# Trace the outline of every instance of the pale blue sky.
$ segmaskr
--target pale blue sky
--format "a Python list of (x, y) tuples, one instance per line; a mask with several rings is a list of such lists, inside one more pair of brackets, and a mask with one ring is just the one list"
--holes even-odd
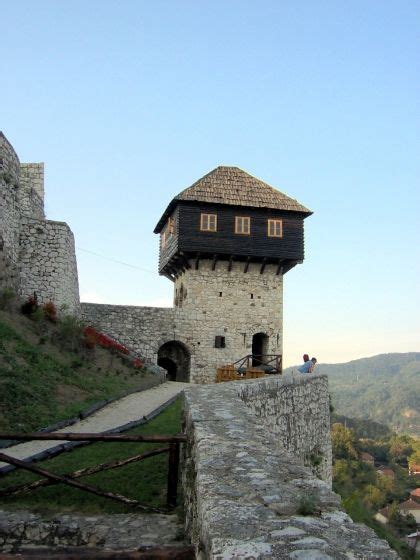
[[(0, 126), (24, 161), (46, 162), (46, 208), (49, 219), (68, 221), (76, 237), (82, 299), (102, 302), (148, 305), (171, 304), (172, 283), (156, 274), (158, 239), (151, 231), (172, 196), (218, 165), (237, 165), (280, 189), (315, 211), (306, 221), (306, 261), (285, 276), (284, 337), (286, 365), (298, 363), (304, 350), (324, 362), (344, 361), (377, 353), (420, 350), (419, 277), (419, 121), (417, 64), (418, 54), (419, 3), (404, 1), (159, 1), (32, 1), (1, 2), (0, 73)], [(149, 272), (109, 262), (82, 249), (141, 267)]]

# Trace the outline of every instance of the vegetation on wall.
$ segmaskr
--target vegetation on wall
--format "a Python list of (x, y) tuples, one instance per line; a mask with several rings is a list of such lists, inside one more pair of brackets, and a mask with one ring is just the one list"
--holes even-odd
[(128, 391), (147, 388), (157, 383), (157, 377), (142, 368), (143, 364), (139, 360), (135, 361), (110, 344), (104, 345), (91, 340), (88, 345), (83, 325), (73, 317), (65, 315), (58, 319), (54, 305), (38, 306), (29, 301), (25, 303), (33, 307), (26, 316), (12, 310), (9, 295), (2, 299), (3, 304), (0, 313), (0, 431), (28, 431), (38, 429), (67, 418), (77, 416), (80, 412), (96, 402), (120, 396)]

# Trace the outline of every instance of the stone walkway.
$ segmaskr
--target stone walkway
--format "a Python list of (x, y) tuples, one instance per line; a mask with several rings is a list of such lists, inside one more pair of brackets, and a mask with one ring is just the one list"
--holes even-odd
[[(178, 382), (166, 382), (162, 384), (147, 390), (131, 394), (106, 406), (91, 416), (77, 423), (57, 431), (62, 432), (83, 433), (81, 432), (96, 433), (107, 432), (137, 421), (150, 415), (180, 394), (190, 384)], [(18, 459), (27, 460), (33, 458), (40, 459), (51, 454), (56, 454), (63, 446), (64, 442), (57, 445), (57, 441), (30, 441), (0, 450), (4, 453)], [(0, 462), (0, 471), (10, 468), (6, 463)]]

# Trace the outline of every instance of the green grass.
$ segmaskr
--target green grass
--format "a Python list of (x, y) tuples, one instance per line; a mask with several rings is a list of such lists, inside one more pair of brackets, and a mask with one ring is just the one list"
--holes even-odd
[(44, 320), (42, 324), (34, 322), (18, 314), (0, 312), (0, 432), (32, 431), (74, 416), (96, 402), (120, 396), (130, 390), (149, 387), (156, 384), (156, 377), (144, 371), (138, 371), (118, 356), (102, 348), (98, 348), (90, 351), (80, 346), (74, 350), (65, 349), (63, 344), (56, 340), (57, 326), (50, 324)]
[[(155, 507), (166, 507), (166, 483), (168, 468), (168, 454), (165, 453), (124, 467), (78, 479), (107, 491), (117, 492)], [(0, 507), (7, 509), (30, 509), (44, 514), (68, 511), (86, 513), (124, 513), (136, 511), (133, 508), (62, 484), (35, 490), (29, 494), (0, 498)], [(166, 444), (134, 443), (116, 443), (96, 443), (67, 452), (47, 461), (42, 461), (39, 465), (47, 470), (60, 474), (69, 473), (78, 469), (135, 455)], [(134, 434), (175, 434), (181, 432), (181, 414), (182, 400), (178, 399), (149, 423), (125, 433)], [(19, 470), (0, 478), (0, 488), (31, 482), (38, 479), (37, 475)]]

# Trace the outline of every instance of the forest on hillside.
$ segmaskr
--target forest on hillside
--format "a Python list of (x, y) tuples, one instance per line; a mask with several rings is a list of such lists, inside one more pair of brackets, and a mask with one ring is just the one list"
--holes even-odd
[[(420, 434), (420, 351), (410, 353), (401, 353), (385, 354), (338, 364), (318, 364), (316, 372), (328, 374), (333, 406), (337, 414), (356, 418), (373, 420), (382, 424), (388, 425), (394, 430), (411, 434), (415, 436)], [(286, 372), (297, 368), (287, 368)]]

